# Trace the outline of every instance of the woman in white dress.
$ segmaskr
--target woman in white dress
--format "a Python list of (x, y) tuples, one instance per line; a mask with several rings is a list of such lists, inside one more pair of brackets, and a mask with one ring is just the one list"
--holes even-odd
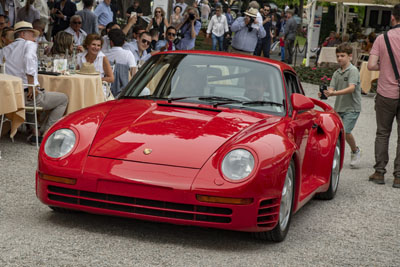
[(88, 34), (82, 46), (87, 50), (77, 55), (77, 64), (79, 69), (82, 65), (82, 64), (86, 62), (93, 63), (96, 70), (101, 74), (102, 80), (108, 83), (112, 83), (114, 81), (114, 77), (111, 66), (108, 59), (101, 50), (102, 44), (103, 44), (103, 40), (100, 35), (96, 34)]

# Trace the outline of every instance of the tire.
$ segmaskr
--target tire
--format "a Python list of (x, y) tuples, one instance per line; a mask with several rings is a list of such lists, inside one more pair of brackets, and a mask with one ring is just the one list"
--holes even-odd
[(266, 232), (257, 232), (253, 234), (255, 238), (263, 240), (267, 240), (275, 242), (280, 242), (284, 240), (288, 232), (292, 216), (293, 206), (294, 201), (295, 178), (296, 174), (294, 161), (292, 160), (289, 165), (287, 173), (285, 178), (285, 182), (283, 187), (279, 211), (279, 219), (277, 224), (273, 230)]
[(337, 143), (336, 143), (334, 155), (332, 162), (332, 168), (329, 187), (327, 191), (317, 194), (316, 197), (317, 199), (326, 200), (330, 200), (334, 198), (336, 194), (339, 182), (340, 174), (340, 160), (341, 156), (340, 143), (340, 139), (338, 139)]

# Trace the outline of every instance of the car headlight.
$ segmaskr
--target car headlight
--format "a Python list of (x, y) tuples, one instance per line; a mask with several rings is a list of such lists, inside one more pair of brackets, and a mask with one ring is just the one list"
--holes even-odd
[(61, 129), (52, 133), (47, 140), (45, 144), (44, 149), (45, 153), (50, 157), (55, 158), (59, 158), (65, 155), (71, 151), (75, 144), (76, 138), (76, 137), (73, 131), (69, 129)]
[(245, 178), (249, 176), (253, 169), (255, 164), (254, 156), (248, 150), (242, 149), (236, 149), (229, 152), (223, 159), (221, 169), (224, 175), (228, 178), (232, 180), (237, 181)]

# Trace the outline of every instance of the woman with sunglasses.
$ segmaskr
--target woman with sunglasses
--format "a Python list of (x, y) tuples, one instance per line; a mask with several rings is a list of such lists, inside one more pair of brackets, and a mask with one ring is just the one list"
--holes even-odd
[(153, 28), (158, 29), (159, 31), (159, 38), (160, 40), (164, 39), (164, 36), (165, 28), (168, 28), (169, 26), (168, 20), (165, 18), (165, 14), (164, 10), (160, 7), (157, 7), (154, 12), (154, 16), (153, 18), (148, 25), (146, 31), (148, 31)]
[[(79, 15), (75, 15), (71, 17), (70, 22), (70, 26), (64, 31), (66, 32), (72, 35), (73, 35), (74, 40), (74, 44), (77, 46), (82, 46), (83, 43), (87, 35), (87, 33), (83, 30), (81, 29), (82, 25), (82, 20), (80, 16)], [(82, 50), (81, 53), (83, 50), (82, 48)]]
[(167, 28), (166, 35), (166, 39), (164, 40), (159, 40), (156, 45), (155, 47), (155, 51), (172, 51), (176, 50), (175, 46), (174, 41), (175, 40), (177, 31), (176, 30), (173, 26), (171, 26)]

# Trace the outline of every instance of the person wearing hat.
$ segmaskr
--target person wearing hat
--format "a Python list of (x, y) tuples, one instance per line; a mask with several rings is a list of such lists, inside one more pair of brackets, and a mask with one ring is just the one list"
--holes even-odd
[(232, 41), (232, 51), (238, 53), (252, 55), (255, 49), (259, 38), (264, 38), (266, 34), (264, 27), (262, 27), (261, 22), (257, 20), (258, 9), (251, 8), (245, 12), (244, 11), (245, 16), (237, 18), (233, 23), (231, 29), (235, 34)]
[(42, 139), (40, 133), (44, 132), (64, 115), (68, 102), (68, 97), (63, 93), (39, 91), (38, 72), (37, 43), (34, 41), (39, 35), (39, 31), (35, 30), (29, 22), (22, 21), (15, 24), (14, 31), (15, 41), (4, 48), (1, 53), (0, 58), (4, 57), (7, 65), (6, 72), (5, 73), (22, 78), (23, 84), (32, 84), (36, 86), (25, 88), (25, 103), (28, 107), (33, 105), (33, 93), (36, 97), (36, 104), (50, 113), (47, 120), (43, 121), (39, 133), (34, 133), (28, 140), (31, 144), (35, 144), (37, 134), (39, 137), (39, 143)]

